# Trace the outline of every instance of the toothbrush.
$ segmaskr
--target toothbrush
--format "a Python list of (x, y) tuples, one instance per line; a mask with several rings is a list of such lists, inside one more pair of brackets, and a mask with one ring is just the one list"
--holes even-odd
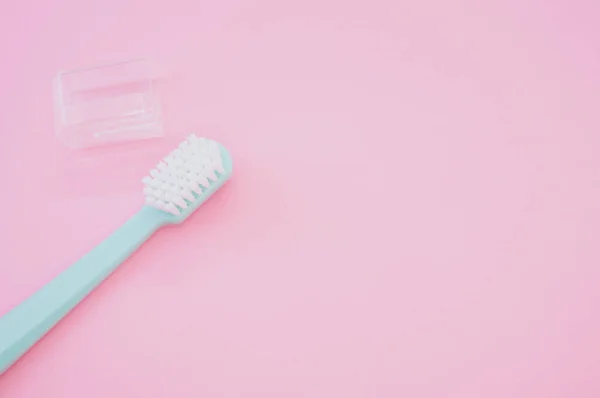
[(78, 261), (20, 304), (0, 318), (0, 375), (10, 367), (63, 318), (162, 226), (181, 223), (228, 180), (232, 172), (232, 160), (227, 150), (219, 143), (192, 134), (142, 179), (144, 186), (145, 205), (116, 231)]

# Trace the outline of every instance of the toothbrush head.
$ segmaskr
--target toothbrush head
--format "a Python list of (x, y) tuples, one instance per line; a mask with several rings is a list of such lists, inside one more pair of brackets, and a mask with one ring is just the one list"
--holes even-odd
[(144, 190), (146, 205), (164, 211), (169, 223), (179, 223), (183, 221), (191, 214), (228, 180), (232, 172), (232, 160), (228, 152), (220, 143), (204, 138), (200, 138), (192, 134), (171, 152), (150, 171), (148, 176), (143, 178)]

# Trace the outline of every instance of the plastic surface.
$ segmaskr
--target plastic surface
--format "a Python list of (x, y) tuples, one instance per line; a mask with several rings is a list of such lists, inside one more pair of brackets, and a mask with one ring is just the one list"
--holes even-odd
[(0, 319), (0, 374), (22, 355), (109, 275), (162, 225), (167, 222), (164, 212), (145, 206), (120, 228), (77, 262)]
[(145, 59), (134, 60), (61, 72), (55, 77), (54, 92), (55, 126), (57, 136), (64, 145), (74, 148), (90, 147), (112, 143), (163, 136), (163, 124), (160, 102), (150, 62)]
[(218, 174), (218, 180), (202, 193), (182, 214), (174, 215), (149, 206), (145, 206), (110, 236), (77, 262), (5, 315), (0, 318), (0, 374), (13, 364), (107, 277), (157, 230), (163, 225), (180, 223), (209, 198), (230, 178), (232, 170), (232, 160), (225, 148), (220, 145), (225, 174)]

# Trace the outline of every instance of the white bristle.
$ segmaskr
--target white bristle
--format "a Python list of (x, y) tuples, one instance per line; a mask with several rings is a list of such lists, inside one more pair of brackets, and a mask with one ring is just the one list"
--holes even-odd
[(153, 196), (157, 199), (163, 199), (164, 197), (164, 193), (160, 189), (156, 189), (152, 192), (152, 196)]
[(206, 177), (213, 181), (217, 181), (217, 176), (215, 173), (213, 168), (205, 168), (204, 175), (205, 173)]
[(178, 187), (179, 186), (174, 184), (169, 186), (169, 192), (174, 195), (177, 196), (181, 195), (180, 194), (180, 188)]
[(174, 203), (179, 207), (183, 209), (187, 208), (188, 206), (186, 202), (182, 197), (178, 195), (174, 195), (172, 201)]
[(220, 150), (217, 144), (216, 143), (211, 141), (212, 142), (209, 142), (206, 148), (209, 154), (210, 153), (212, 155), (217, 155), (215, 156), (220, 157)]
[(167, 170), (161, 174), (161, 179), (160, 177), (161, 184), (170, 185), (173, 183), (173, 180), (169, 170)]
[(202, 194), (202, 190), (199, 185), (191, 181), (189, 183), (188, 181), (188, 186), (190, 189), (190, 190), (199, 195)]
[(199, 167), (198, 163), (194, 161), (189, 161), (191, 162), (186, 163), (187, 170), (190, 172), (197, 172), (199, 168)]
[(209, 180), (202, 174), (201, 173), (197, 173), (197, 180), (199, 184), (205, 188), (209, 188), (210, 186)]
[(165, 209), (171, 213), (177, 215), (181, 214), (180, 213), (180, 210), (172, 203), (168, 203), (165, 205)]
[(161, 162), (157, 165), (157, 169), (161, 171), (161, 172), (167, 170), (168, 166), (165, 162)]
[(149, 176), (143, 177), (142, 182), (145, 186), (143, 190), (148, 205), (176, 215), (196, 202), (213, 183), (226, 174), (222, 159), (219, 144), (192, 134), (183, 141), (150, 171)]
[(181, 192), (181, 196), (191, 202), (192, 202), (196, 199), (189, 189), (187, 188), (182, 188)]

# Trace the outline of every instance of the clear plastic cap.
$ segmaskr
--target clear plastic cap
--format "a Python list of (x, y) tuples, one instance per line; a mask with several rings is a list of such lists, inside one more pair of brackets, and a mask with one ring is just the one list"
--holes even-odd
[(162, 114), (159, 95), (157, 91), (156, 82), (149, 60), (145, 59), (127, 61), (61, 72), (56, 76), (54, 90), (55, 126), (57, 136), (62, 143), (69, 147), (76, 148), (94, 147), (111, 143), (140, 140), (164, 135)]

